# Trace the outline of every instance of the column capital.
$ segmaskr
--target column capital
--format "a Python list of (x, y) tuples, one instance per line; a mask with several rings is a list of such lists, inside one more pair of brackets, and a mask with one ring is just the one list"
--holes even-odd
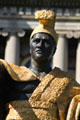
[(18, 37), (24, 37), (25, 33), (25, 31), (21, 30), (23, 31), (17, 32)]
[(0, 30), (3, 34), (4, 32), (7, 33), (5, 32), (14, 34), (17, 33), (22, 33), (20, 34), (24, 33), (25, 35), (25, 30), (20, 28), (2, 28), (2, 30)]
[(1, 33), (3, 37), (6, 37), (10, 34), (7, 32), (3, 32)]
[(59, 31), (57, 32), (58, 36), (63, 37), (72, 38), (73, 36), (73, 32), (71, 31)]
[(9, 35), (13, 35), (19, 37), (24, 37), (25, 35), (25, 31), (24, 30), (21, 30), (17, 31), (13, 31), (9, 32)]
[(73, 37), (73, 32), (72, 31), (68, 31), (66, 34), (66, 37), (70, 39), (71, 38)]
[(78, 39), (79, 37), (80, 39), (80, 32), (77, 31), (73, 33), (74, 38)]
[(61, 37), (65, 37), (65, 33), (63, 33), (55, 32), (58, 34), (58, 38)]
[(58, 37), (63, 37), (64, 39), (65, 35), (66, 34), (58, 34)]

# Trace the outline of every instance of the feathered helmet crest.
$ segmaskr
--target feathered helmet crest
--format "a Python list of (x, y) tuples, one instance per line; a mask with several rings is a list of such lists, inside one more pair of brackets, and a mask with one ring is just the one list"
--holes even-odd
[(30, 38), (32, 38), (33, 35), (37, 33), (42, 32), (50, 34), (57, 43), (57, 35), (54, 29), (56, 18), (56, 16), (54, 12), (50, 10), (38, 10), (40, 11), (36, 11), (35, 14), (35, 19), (39, 20), (40, 22), (40, 23), (33, 31)]

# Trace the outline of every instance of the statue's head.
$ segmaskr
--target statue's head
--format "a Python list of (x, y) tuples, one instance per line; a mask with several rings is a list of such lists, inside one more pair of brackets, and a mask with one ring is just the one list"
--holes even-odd
[(47, 10), (40, 10), (42, 11), (37, 11), (35, 14), (35, 18), (40, 20), (40, 24), (34, 29), (30, 37), (30, 49), (31, 57), (37, 60), (37, 59), (40, 60), (40, 59), (43, 60), (51, 59), (54, 54), (56, 49), (57, 39), (57, 35), (54, 29), (55, 23), (55, 19), (56, 17), (53, 11)]
[(51, 59), (55, 52), (56, 48), (56, 43), (52, 36), (51, 36), (47, 33), (38, 33), (34, 34), (30, 41), (30, 49), (31, 57), (36, 60), (47, 60)]

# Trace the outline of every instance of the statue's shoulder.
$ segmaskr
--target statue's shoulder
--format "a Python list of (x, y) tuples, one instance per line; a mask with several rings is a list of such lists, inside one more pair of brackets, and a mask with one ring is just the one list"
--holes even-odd
[(60, 82), (68, 84), (69, 83), (73, 81), (74, 81), (74, 79), (73, 75), (67, 72), (61, 70), (60, 68), (56, 67), (52, 69), (53, 70), (49, 72), (43, 79), (49, 80), (48, 81), (53, 79), (54, 80), (57, 82), (59, 82), (60, 80)]
[(65, 77), (69, 78), (74, 79), (74, 77), (71, 73), (64, 71), (57, 67), (56, 67), (50, 72), (53, 72), (51, 73), (57, 77), (64, 78)]
[(48, 82), (53, 81), (54, 87), (56, 84), (57, 87), (66, 86), (73, 82), (74, 80), (73, 76), (67, 72), (63, 71), (59, 68), (55, 67), (55, 68), (51, 70), (53, 71), (51, 71), (43, 78), (45, 83), (47, 80)]
[(24, 66), (19, 66), (12, 63), (8, 63), (7, 61), (0, 59), (0, 69), (2, 65), (4, 69), (5, 67), (6, 70), (12, 78), (13, 80), (20, 81), (25, 81), (36, 80), (37, 78), (37, 76), (28, 68)]

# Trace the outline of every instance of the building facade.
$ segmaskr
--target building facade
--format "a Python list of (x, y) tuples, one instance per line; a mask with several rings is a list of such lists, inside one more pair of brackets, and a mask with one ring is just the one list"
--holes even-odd
[(38, 23), (38, 21), (34, 19), (34, 14), (36, 10), (44, 9), (48, 9), (53, 10), (56, 14), (57, 15), (55, 29), (58, 35), (58, 44), (56, 53), (53, 59), (53, 67), (57, 66), (58, 67), (65, 71), (68, 71), (72, 73), (77, 81), (79, 82), (80, 80), (80, 36), (80, 1), (78, 0), (1, 0), (0, 3), (0, 47), (0, 58), (4, 59), (9, 62), (11, 62), (18, 65), (29, 65), (30, 56), (29, 49), (29, 38), (31, 33), (34, 28)]

